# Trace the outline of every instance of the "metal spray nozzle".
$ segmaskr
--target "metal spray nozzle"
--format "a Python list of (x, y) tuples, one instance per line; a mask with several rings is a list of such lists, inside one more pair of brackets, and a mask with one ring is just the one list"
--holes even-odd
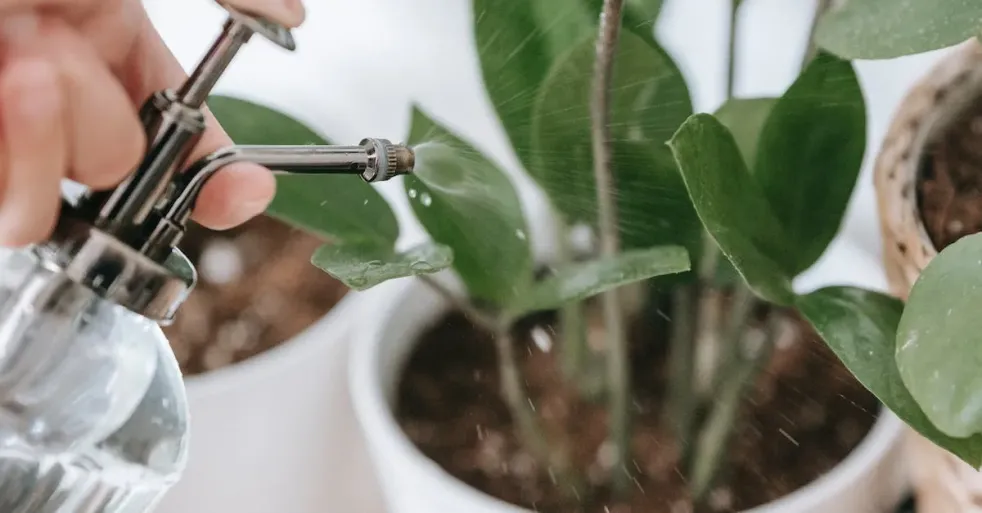
[(50, 241), (36, 248), (39, 255), (62, 270), (70, 279), (121, 305), (158, 322), (168, 323), (197, 282), (195, 267), (176, 247), (184, 234), (190, 214), (205, 183), (221, 168), (234, 162), (249, 161), (269, 167), (279, 173), (359, 175), (368, 182), (383, 181), (412, 171), (415, 159), (412, 149), (381, 139), (365, 139), (357, 146), (234, 146), (217, 151), (182, 169), (205, 128), (204, 102), (240, 48), (256, 33), (291, 52), (296, 44), (289, 30), (265, 19), (226, 6), (229, 16), (222, 33), (180, 89), (156, 92), (140, 110), (149, 145), (140, 164), (115, 190), (87, 193), (74, 206), (64, 201), (59, 223)]

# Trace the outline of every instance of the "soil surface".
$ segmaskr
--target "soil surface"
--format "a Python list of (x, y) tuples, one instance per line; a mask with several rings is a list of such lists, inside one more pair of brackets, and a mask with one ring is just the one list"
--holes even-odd
[(940, 251), (962, 237), (982, 231), (982, 98), (945, 129), (942, 134), (929, 144), (921, 168), (921, 176), (918, 185), (918, 201), (927, 231), (936, 248)]
[(311, 264), (310, 257), (322, 241), (272, 218), (261, 216), (233, 230), (217, 232), (193, 225), (180, 247), (196, 265), (199, 275), (198, 284), (178, 313), (174, 324), (164, 329), (185, 375), (193, 375), (220, 368), (249, 358), (279, 345), (297, 334), (322, 317), (343, 297), (347, 288)]
[[(518, 444), (506, 406), (499, 395), (496, 355), (491, 337), (475, 328), (461, 314), (450, 314), (426, 333), (408, 362), (399, 387), (397, 415), (404, 430), (422, 452), (467, 484), (506, 501), (546, 513), (688, 513), (694, 511), (680, 467), (677, 441), (665, 430), (663, 409), (666, 380), (666, 343), (657, 335), (666, 332), (667, 320), (655, 314), (632, 327), (632, 348), (634, 423), (631, 469), (636, 485), (628, 499), (615, 502), (605, 490), (595, 486), (589, 497), (570, 498), (561, 493), (548, 469), (543, 468)], [(795, 318), (798, 335), (778, 347), (754, 388), (744, 397), (739, 428), (727, 450), (728, 471), (709, 498), (710, 505), (699, 510), (709, 512), (741, 511), (779, 498), (816, 479), (843, 459), (866, 436), (878, 413), (878, 402), (850, 374), (804, 323)], [(549, 437), (574, 448), (575, 463), (591, 481), (599, 482), (606, 429), (604, 411), (597, 405), (571, 399), (574, 395), (564, 387), (556, 352), (542, 342), (543, 334), (552, 332), (553, 316), (541, 316), (516, 327), (517, 354), (523, 355), (521, 365), (534, 409), (550, 430)]]

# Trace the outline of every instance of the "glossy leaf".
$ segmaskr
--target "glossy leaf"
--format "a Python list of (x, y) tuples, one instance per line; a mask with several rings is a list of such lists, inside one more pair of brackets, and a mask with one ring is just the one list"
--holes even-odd
[(583, 300), (609, 290), (615, 289), (628, 284), (660, 276), (684, 272), (690, 270), (690, 263), (686, 250), (678, 246), (665, 246), (651, 249), (627, 251), (613, 257), (571, 265), (558, 271), (552, 276), (533, 286), (513, 307), (515, 311), (522, 313), (539, 310), (552, 310), (567, 304)]
[(791, 274), (788, 259), (787, 238), (780, 223), (771, 211), (763, 192), (748, 172), (733, 137), (725, 127), (710, 114), (697, 114), (685, 122), (669, 143), (674, 155), (695, 208), (705, 227), (717, 243), (721, 251), (730, 261), (756, 294), (772, 302), (785, 305), (792, 303)]
[[(374, 245), (383, 248), (392, 248), (400, 232), (395, 215), (383, 198), (372, 186), (355, 176), (281, 176), (277, 176), (277, 193), (267, 212), (274, 217), (330, 240), (347, 244)], [(210, 109), (236, 144), (290, 145), (329, 144), (326, 140), (301, 123), (272, 109), (236, 98), (212, 96), (208, 103)]]
[(337, 244), (327, 244), (318, 249), (312, 257), (312, 263), (354, 290), (365, 290), (388, 280), (416, 275), (431, 274), (450, 267), (452, 263), (452, 251), (446, 246), (430, 243), (423, 243), (404, 252), (386, 251), (374, 246), (360, 247), (355, 245)]
[(928, 417), (905, 386), (895, 359), (895, 338), (904, 306), (899, 300), (873, 292), (849, 287), (831, 287), (798, 297), (796, 306), (843, 363), (882, 403), (906, 423), (928, 439), (956, 455), (975, 468), (982, 466), (982, 436), (967, 438), (955, 438), (942, 433)]
[(628, 8), (632, 10), (639, 18), (652, 23), (658, 16), (664, 3), (664, 0), (627, 0), (626, 4)]
[(788, 255), (794, 259), (792, 271), (796, 275), (813, 265), (823, 253), (838, 231), (862, 165), (866, 142), (866, 115), (864, 98), (856, 75), (851, 64), (823, 52), (814, 58), (801, 75), (775, 105), (761, 132), (752, 174), (763, 190), (773, 209), (775, 216), (782, 222), (793, 253)]
[(833, 2), (829, 12), (822, 19), (817, 30), (816, 39), (820, 46), (844, 58), (851, 59), (886, 59), (925, 52), (956, 45), (978, 35), (982, 25), (982, 3), (975, 0), (909, 0), (899, 4), (896, 0), (846, 0)]
[(580, 26), (578, 3), (563, 9), (564, 0), (529, 0), (518, 2), (510, 0), (473, 0), (473, 20), (477, 47), (485, 88), (514, 149), (520, 160), (528, 166), (531, 140), (530, 121), (538, 89), (554, 59), (557, 48), (567, 45), (570, 38), (578, 39)]
[(532, 264), (525, 221), (516, 191), (505, 174), (493, 163), (472, 147), (429, 119), (420, 110), (414, 110), (410, 141), (417, 151), (415, 173), (406, 179), (405, 186), (413, 211), (434, 240), (451, 248), (454, 255), (454, 266), (472, 296), (505, 307), (528, 285), (532, 277)]
[(982, 344), (982, 316), (978, 310), (982, 300), (982, 234), (975, 234), (961, 239), (943, 250), (924, 270), (912, 289), (896, 337), (896, 360), (905, 384), (930, 419), (944, 432), (952, 436), (962, 437), (982, 432), (982, 374), (980, 370), (980, 348)]
[(732, 99), (728, 101), (715, 113), (715, 117), (732, 133), (748, 168), (753, 174), (756, 161), (759, 139), (765, 124), (774, 106), (777, 102), (776, 98), (764, 98)]
[[(645, 248), (668, 244), (685, 245), (691, 249), (698, 239), (698, 224), (671, 156), (664, 145), (676, 128), (691, 112), (691, 103), (683, 78), (671, 61), (640, 37), (624, 31), (621, 38), (614, 79), (612, 105), (612, 137), (615, 142), (613, 161), (623, 242), (626, 248)], [(529, 170), (570, 225), (581, 222), (593, 224), (597, 214), (591, 138), (589, 100), (595, 49), (592, 35), (583, 40), (558, 61), (543, 84), (532, 121), (534, 164)]]

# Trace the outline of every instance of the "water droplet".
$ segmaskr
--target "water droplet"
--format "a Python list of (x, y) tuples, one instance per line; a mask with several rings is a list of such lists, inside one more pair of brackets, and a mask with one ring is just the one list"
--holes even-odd
[(323, 200), (325, 201), (320, 202), (320, 206), (322, 207), (327, 205), (328, 201), (327, 200)]
[(363, 201), (363, 205), (368, 205), (369, 201), (370, 200), (366, 199)]
[(409, 188), (408, 193), (409, 198), (414, 199), (417, 197), (418, 193), (416, 189), (410, 189)]
[(383, 266), (383, 262), (382, 262), (378, 260), (372, 260), (374, 261), (370, 261), (366, 264), (368, 268), (373, 269), (375, 269)]
[(427, 273), (434, 272), (435, 268), (427, 262), (423, 261), (417, 261), (410, 264), (410, 268), (415, 272), (422, 273)]
[(420, 201), (423, 206), (426, 207), (430, 206), (432, 203), (432, 198), (429, 194), (424, 192), (420, 197)]
[(516, 231), (516, 237), (521, 240), (526, 240), (527, 238), (526, 234), (523, 230), (519, 229), (517, 230)]
[(542, 326), (535, 326), (531, 331), (531, 336), (536, 346), (543, 352), (549, 352), (552, 347), (552, 339), (550, 336)]
[(350, 287), (355, 288), (364, 287), (368, 281), (364, 277), (356, 276), (357, 277), (352, 277), (348, 279), (348, 283)]

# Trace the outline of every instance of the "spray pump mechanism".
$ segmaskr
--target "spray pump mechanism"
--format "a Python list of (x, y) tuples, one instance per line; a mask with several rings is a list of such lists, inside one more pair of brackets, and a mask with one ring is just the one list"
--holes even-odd
[(162, 324), (169, 323), (198, 280), (194, 265), (177, 247), (186, 230), (191, 211), (206, 181), (225, 165), (246, 161), (266, 166), (278, 173), (359, 175), (368, 182), (383, 181), (412, 171), (414, 164), (413, 150), (382, 139), (366, 139), (356, 146), (232, 146), (213, 153), (183, 168), (205, 129), (204, 105), (208, 95), (237, 52), (256, 33), (289, 51), (296, 49), (291, 31), (265, 19), (226, 6), (229, 17), (219, 38), (180, 89), (156, 92), (143, 106), (140, 115), (147, 137), (147, 148), (140, 164), (116, 189), (85, 193), (74, 203), (64, 200), (59, 220), (51, 239), (36, 248), (43, 261), (63, 271), (70, 280), (138, 314)]

